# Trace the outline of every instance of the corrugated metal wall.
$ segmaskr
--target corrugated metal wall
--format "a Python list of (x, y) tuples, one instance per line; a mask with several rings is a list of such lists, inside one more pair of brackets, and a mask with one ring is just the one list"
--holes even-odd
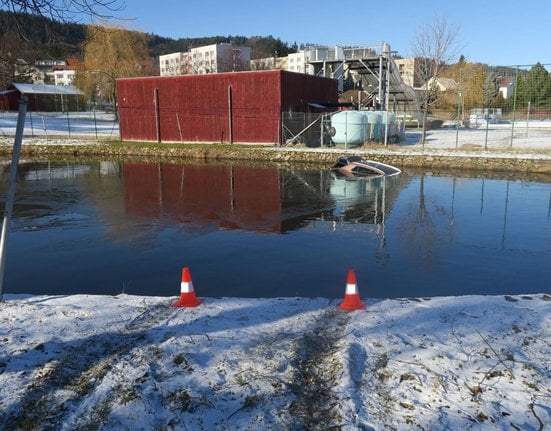
[(174, 142), (219, 142), (226, 143), (230, 141), (230, 100), (229, 91), (231, 87), (231, 103), (233, 142), (250, 143), (280, 143), (281, 112), (290, 110), (306, 111), (308, 102), (337, 102), (337, 83), (333, 80), (281, 71), (263, 71), (234, 73), (126, 79), (117, 80), (121, 138), (125, 140), (136, 140)]

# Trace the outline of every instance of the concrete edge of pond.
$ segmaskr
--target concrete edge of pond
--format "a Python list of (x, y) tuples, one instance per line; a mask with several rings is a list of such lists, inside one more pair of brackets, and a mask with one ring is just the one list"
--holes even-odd
[[(261, 145), (142, 143), (69, 139), (54, 139), (46, 143), (36, 143), (31, 139), (25, 139), (22, 149), (22, 157), (44, 158), (57, 157), (86, 157), (115, 158), (135, 157), (151, 159), (174, 158), (181, 158), (203, 160), (232, 160), (300, 163), (333, 164), (340, 154), (354, 154), (404, 168), (443, 169), (458, 169), (488, 171), (551, 174), (551, 149), (532, 151), (513, 150), (509, 148), (485, 150), (479, 148), (457, 149), (424, 149), (401, 146), (359, 148), (348, 150), (332, 148), (317, 148), (277, 147)], [(12, 146), (4, 139), (0, 149), (0, 156), (11, 156)]]

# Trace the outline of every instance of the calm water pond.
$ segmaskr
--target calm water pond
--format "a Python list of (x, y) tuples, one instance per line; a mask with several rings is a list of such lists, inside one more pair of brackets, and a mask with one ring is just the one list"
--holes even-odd
[[(512, 294), (550, 292), (551, 272), (551, 186), (550, 182), (405, 173), (396, 177), (353, 181), (326, 170), (307, 169), (299, 165), (283, 169), (272, 165), (112, 162), (75, 162), (21, 163), (6, 265), (4, 293), (61, 294), (91, 293), (178, 296), (182, 266), (189, 266), (198, 296), (274, 297), (278, 296), (343, 297), (348, 267), (355, 268), (362, 296), (375, 298), (478, 294)], [(6, 162), (2, 169), (1, 202), (5, 199), (8, 171)]]

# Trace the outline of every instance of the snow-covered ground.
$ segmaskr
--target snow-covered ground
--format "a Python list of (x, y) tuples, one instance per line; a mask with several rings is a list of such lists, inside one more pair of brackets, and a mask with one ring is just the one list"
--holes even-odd
[(551, 296), (540, 293), (524, 296), (478, 296), (380, 300), (368, 299), (365, 311), (342, 312), (328, 299), (283, 298), (277, 299), (206, 298), (198, 308), (172, 308), (175, 298), (121, 296), (6, 296), (0, 308), (0, 429), (112, 430), (137, 429), (190, 430), (266, 430), (332, 429), (355, 430), (551, 430)]
[[(114, 114), (99, 111), (95, 112), (74, 112), (64, 113), (42, 112), (28, 112), (25, 118), (24, 135), (30, 138), (40, 138), (43, 143), (47, 143), (50, 138), (54, 139), (59, 137), (72, 138), (78, 137), (108, 139), (119, 139), (119, 126)], [(18, 113), (14, 112), (0, 112), (0, 137), (15, 136), (17, 124)]]
[[(538, 150), (551, 148), (551, 120), (544, 121), (516, 121), (513, 129), (511, 123), (495, 124), (490, 124), (487, 131), (485, 125), (480, 125), (475, 128), (463, 128), (456, 129), (454, 124), (445, 124), (441, 128), (428, 131), (424, 148), (433, 149), (451, 149), (455, 148), (462, 149), (508, 149), (512, 148), (516, 150)], [(407, 129), (405, 146), (421, 147), (421, 130)]]
[[(445, 123), (442, 128), (428, 131), (425, 146), (421, 145), (421, 131), (416, 129), (407, 129), (405, 142), (399, 145), (401, 151), (421, 149), (486, 149), (493, 150), (497, 149), (534, 150), (551, 149), (551, 120), (520, 120), (515, 122), (513, 130), (512, 123), (490, 124), (487, 131), (485, 124), (477, 127), (456, 129), (454, 123)], [(24, 144), (33, 144), (44, 145), (49, 143), (59, 145), (73, 145), (89, 143), (85, 139), (119, 139), (119, 127), (113, 113), (96, 112), (68, 113), (49, 113), (31, 112), (26, 115)], [(0, 144), (13, 144), (17, 121), (17, 112), (0, 112)], [(84, 142), (77, 138), (85, 138)]]

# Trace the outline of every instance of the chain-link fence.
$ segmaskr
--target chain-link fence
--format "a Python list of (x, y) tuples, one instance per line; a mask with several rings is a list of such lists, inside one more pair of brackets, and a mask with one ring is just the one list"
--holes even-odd
[[(434, 80), (434, 85), (438, 86), (435, 99), (430, 101), (429, 116), (432, 120), (441, 123), (444, 129), (455, 129), (455, 137), (450, 141), (456, 146), (475, 145), (487, 148), (491, 146), (536, 147), (540, 141), (551, 142), (551, 76), (548, 71), (549, 64), (538, 64), (526, 66), (497, 67), (461, 62), (450, 67), (441, 78)], [(438, 138), (439, 133), (434, 133), (432, 137)]]
[(370, 144), (399, 143), (405, 141), (405, 122), (397, 118), (394, 113), (389, 113), (378, 111), (360, 111), (347, 110), (335, 112), (319, 113), (282, 112), (283, 145), (302, 145), (308, 147), (331, 147), (352, 148)]
[[(44, 112), (28, 111), (26, 115), (24, 132), (25, 136), (49, 138), (60, 137), (84, 137), (108, 139), (119, 139), (119, 124), (115, 114), (116, 113), (93, 109), (89, 111)], [(0, 112), (0, 136), (14, 136), (17, 123), (17, 112)]]

